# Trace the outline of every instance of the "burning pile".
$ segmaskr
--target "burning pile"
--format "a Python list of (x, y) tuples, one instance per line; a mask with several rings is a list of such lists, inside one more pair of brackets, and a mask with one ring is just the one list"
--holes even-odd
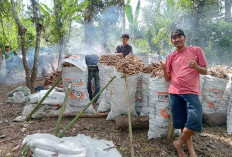
[(151, 74), (151, 77), (157, 77), (162, 78), (164, 76), (163, 72), (160, 68), (160, 64), (156, 63), (152, 63), (147, 66), (144, 66), (144, 68), (142, 70), (143, 73), (146, 73)]
[[(55, 82), (61, 77), (62, 77), (62, 71), (57, 71), (50, 76), (45, 77), (44, 86), (46, 87), (54, 85)], [(61, 80), (60, 82), (57, 86), (57, 87), (62, 88), (63, 88), (63, 84)]]
[(209, 67), (208, 72), (208, 74), (215, 77), (224, 79), (228, 79), (228, 74), (232, 74), (232, 66), (230, 69), (228, 66), (222, 65), (216, 65), (218, 66), (213, 66)]

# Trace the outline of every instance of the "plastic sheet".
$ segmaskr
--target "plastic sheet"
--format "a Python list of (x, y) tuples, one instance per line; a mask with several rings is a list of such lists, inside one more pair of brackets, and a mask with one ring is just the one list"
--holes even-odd
[[(115, 146), (114, 145), (112, 141), (100, 140), (92, 139), (91, 137), (80, 134), (74, 137), (68, 137), (58, 138), (50, 134), (43, 134), (35, 133), (37, 134), (29, 135), (24, 139), (23, 144), (25, 144), (29, 146), (33, 154), (33, 157), (51, 157), (55, 156), (64, 157), (113, 157), (121, 157), (120, 153), (118, 152), (116, 148), (111, 148)], [(110, 148), (112, 149), (107, 150), (105, 149)]]

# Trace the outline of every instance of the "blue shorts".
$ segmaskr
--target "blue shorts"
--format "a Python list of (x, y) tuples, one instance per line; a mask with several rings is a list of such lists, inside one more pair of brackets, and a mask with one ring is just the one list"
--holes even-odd
[(179, 129), (187, 128), (194, 131), (201, 132), (202, 128), (202, 107), (201, 105), (197, 94), (169, 94), (170, 98), (170, 105), (172, 113), (173, 120), (173, 124), (174, 128)]

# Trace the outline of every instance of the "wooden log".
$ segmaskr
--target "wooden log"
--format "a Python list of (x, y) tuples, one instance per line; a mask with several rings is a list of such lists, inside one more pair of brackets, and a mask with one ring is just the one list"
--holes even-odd
[(170, 143), (171, 143), (172, 140), (174, 136), (174, 131), (173, 122), (172, 113), (170, 113), (170, 120), (168, 129), (167, 134), (166, 138), (167, 136), (167, 142)]
[(203, 124), (207, 124), (209, 126), (219, 126), (226, 125), (227, 117), (227, 113), (204, 113), (202, 118), (202, 122)]
[[(134, 129), (148, 129), (149, 127), (149, 117), (147, 116), (139, 116), (137, 117), (133, 116), (131, 117), (132, 123), (133, 130)], [(116, 125), (116, 129), (128, 129), (128, 117), (124, 115), (123, 115), (116, 117), (115, 121)]]
[[(105, 118), (107, 117), (109, 112), (105, 112), (103, 113), (89, 114), (84, 114), (79, 118)], [(36, 118), (40, 119), (43, 118), (58, 118), (59, 116), (59, 114), (52, 114), (54, 115), (49, 115), (37, 116)], [(76, 117), (76, 113), (64, 113), (62, 117), (65, 118), (71, 118)]]

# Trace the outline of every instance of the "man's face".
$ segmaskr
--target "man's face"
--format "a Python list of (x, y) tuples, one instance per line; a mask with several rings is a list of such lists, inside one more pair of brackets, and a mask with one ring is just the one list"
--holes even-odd
[(126, 45), (127, 44), (129, 39), (127, 38), (122, 38), (123, 44)]
[(10, 49), (8, 46), (6, 49), (7, 52), (11, 50)]
[(179, 47), (183, 47), (185, 45), (186, 37), (187, 36), (179, 35), (177, 34), (179, 33), (175, 33), (174, 37), (171, 39), (172, 44), (176, 47), (178, 48)]

